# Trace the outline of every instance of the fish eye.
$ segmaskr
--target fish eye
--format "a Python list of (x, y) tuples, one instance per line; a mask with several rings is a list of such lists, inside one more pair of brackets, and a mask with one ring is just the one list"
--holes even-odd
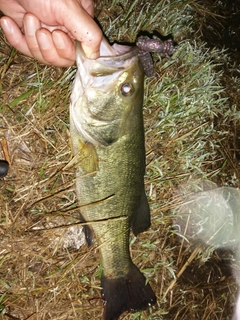
[(126, 83), (122, 84), (121, 88), (121, 92), (123, 96), (131, 96), (133, 94), (134, 90), (134, 86), (130, 83)]

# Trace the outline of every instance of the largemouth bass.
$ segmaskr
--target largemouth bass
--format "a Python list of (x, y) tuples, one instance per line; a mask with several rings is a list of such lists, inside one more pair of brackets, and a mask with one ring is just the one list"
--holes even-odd
[(87, 242), (92, 244), (92, 230), (97, 238), (101, 257), (102, 273), (101, 284), (104, 303), (104, 320), (115, 320), (125, 311), (135, 311), (144, 309), (156, 302), (156, 297), (145, 277), (133, 263), (130, 256), (129, 245), (130, 227), (135, 235), (149, 228), (150, 224), (150, 214), (144, 188), (145, 156), (143, 118), (142, 114), (144, 74), (138, 58), (138, 48), (114, 44), (112, 47), (104, 40), (100, 48), (101, 57), (95, 60), (90, 60), (86, 58), (78, 42), (77, 47), (77, 71), (71, 96), (70, 115), (70, 130), (72, 145), (76, 163), (76, 190), (81, 210), (81, 219), (87, 222), (88, 226), (84, 228)]

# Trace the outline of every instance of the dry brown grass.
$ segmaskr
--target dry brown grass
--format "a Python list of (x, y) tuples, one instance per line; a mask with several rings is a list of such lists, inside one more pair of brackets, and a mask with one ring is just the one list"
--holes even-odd
[[(0, 38), (1, 97), (0, 104), (0, 136), (7, 140), (11, 162), (8, 176), (0, 181), (0, 314), (3, 319), (33, 320), (101, 319), (103, 308), (99, 286), (100, 272), (97, 245), (89, 249), (85, 244), (76, 250), (75, 236), (81, 242), (82, 236), (79, 230), (77, 205), (74, 182), (74, 170), (69, 164), (71, 157), (69, 142), (69, 118), (68, 109), (71, 84), (74, 74), (74, 68), (64, 69), (44, 66), (12, 50), (1, 33)], [(221, 63), (227, 57), (222, 53), (211, 51), (203, 54), (205, 47), (198, 51), (193, 42), (191, 46), (184, 42), (178, 52), (176, 61), (156, 61), (156, 77), (146, 80), (146, 94), (144, 110), (146, 138), (147, 166), (146, 188), (152, 212), (152, 228), (138, 237), (131, 237), (131, 250), (134, 261), (147, 276), (158, 297), (158, 304), (150, 310), (130, 315), (125, 313), (120, 319), (215, 320), (230, 320), (237, 287), (231, 273), (233, 252), (221, 249), (215, 250), (201, 244), (186, 244), (172, 226), (175, 212), (183, 200), (181, 185), (196, 186), (203, 180), (210, 180), (218, 184), (239, 187), (239, 110), (236, 92), (239, 79), (231, 77), (231, 68), (221, 77), (217, 70), (221, 67), (212, 68), (208, 90), (215, 90), (213, 95), (208, 95), (210, 108), (203, 107), (199, 101), (204, 92), (197, 91), (204, 83), (199, 80), (205, 76), (201, 71), (208, 60), (212, 60), (214, 64)], [(128, 10), (119, 2), (107, 10), (102, 1), (98, 1), (97, 17), (112, 40), (134, 41), (137, 34), (144, 26), (150, 31), (158, 26), (157, 32), (167, 34), (171, 32), (179, 43), (191, 33), (180, 33), (193, 25), (181, 23), (176, 10), (183, 10), (184, 4), (174, 7), (174, 1), (163, 1), (173, 16), (168, 19), (159, 16), (154, 21), (154, 8), (148, 8), (150, 18), (137, 27), (133, 22), (142, 12)], [(227, 96), (231, 96), (230, 105), (220, 98), (223, 94), (219, 86), (219, 78), (225, 81)], [(189, 5), (197, 7), (197, 2), (189, 0)], [(196, 95), (196, 102), (189, 100)], [(69, 229), (69, 225), (73, 225), (75, 229)], [(185, 11), (190, 15), (191, 9)], [(200, 54), (206, 55), (199, 59)]]

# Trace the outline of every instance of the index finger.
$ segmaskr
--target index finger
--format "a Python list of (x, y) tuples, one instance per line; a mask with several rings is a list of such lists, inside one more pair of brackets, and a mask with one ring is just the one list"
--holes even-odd
[(73, 38), (81, 42), (83, 50), (89, 59), (95, 59), (99, 57), (100, 53), (100, 44), (103, 35), (101, 30), (97, 24), (90, 15), (86, 12), (84, 8), (79, 5), (74, 5), (77, 3), (69, 1), (69, 4), (65, 12), (60, 13), (59, 19), (57, 19), (60, 25), (62, 25), (66, 27)]

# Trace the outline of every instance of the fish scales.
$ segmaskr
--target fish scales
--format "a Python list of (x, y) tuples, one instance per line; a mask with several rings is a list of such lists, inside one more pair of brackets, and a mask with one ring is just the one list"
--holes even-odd
[(92, 242), (92, 230), (99, 246), (103, 271), (101, 282), (104, 305), (103, 320), (115, 320), (125, 311), (135, 311), (144, 309), (156, 302), (156, 297), (143, 275), (132, 262), (129, 249), (129, 242), (130, 226), (135, 235), (147, 229), (150, 225), (149, 208), (144, 188), (145, 156), (143, 118), (142, 112), (144, 76), (142, 67), (138, 59), (138, 49), (125, 46), (115, 45), (111, 47), (103, 41), (101, 45), (101, 57), (96, 60), (90, 60), (85, 57), (79, 43), (77, 47), (77, 63), (78, 69), (72, 91), (70, 110), (70, 130), (73, 152), (76, 159), (76, 190), (81, 212), (81, 218), (90, 224), (85, 229), (86, 240), (90, 246)]

